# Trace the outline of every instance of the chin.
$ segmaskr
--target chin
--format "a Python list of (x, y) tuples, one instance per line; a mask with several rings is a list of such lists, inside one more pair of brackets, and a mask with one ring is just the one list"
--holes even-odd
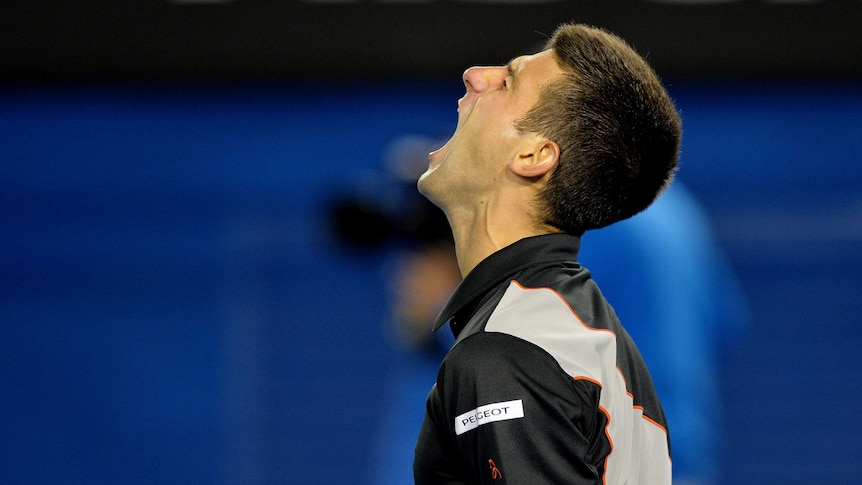
[(417, 185), (418, 192), (423, 196), (430, 201), (435, 204), (433, 196), (427, 185), (423, 183), (424, 175), (422, 178), (421, 176)]
[(435, 167), (432, 166), (420, 176), (417, 182), (417, 188), (420, 194), (421, 194), (427, 198), (432, 202), (436, 204), (436, 199), (434, 187), (435, 185), (434, 179), (435, 179), (434, 173)]

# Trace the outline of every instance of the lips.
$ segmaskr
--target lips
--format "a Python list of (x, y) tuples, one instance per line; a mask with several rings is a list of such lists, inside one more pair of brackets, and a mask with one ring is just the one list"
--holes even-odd
[(449, 144), (451, 139), (444, 144), (444, 145), (437, 149), (431, 152), (428, 156), (430, 164), (430, 167), (435, 167), (438, 163), (438, 159), (441, 153), (445, 151)]

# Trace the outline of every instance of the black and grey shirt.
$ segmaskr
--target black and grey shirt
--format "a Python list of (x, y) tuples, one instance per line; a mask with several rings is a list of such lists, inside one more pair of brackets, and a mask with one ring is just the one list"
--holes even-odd
[(427, 409), (416, 448), (414, 475), (416, 484), (636, 484), (663, 485), (671, 483), (671, 465), (666, 421), (648, 372), (638, 350), (586, 270), (576, 261), (581, 239), (564, 233), (525, 238), (483, 260), (461, 283), (436, 322), (435, 330), (448, 321), (457, 339), (440, 367), (436, 382), (427, 399)]

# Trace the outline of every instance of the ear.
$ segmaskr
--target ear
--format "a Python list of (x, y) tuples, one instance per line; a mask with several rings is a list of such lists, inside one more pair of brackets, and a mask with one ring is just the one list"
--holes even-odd
[(517, 156), (509, 163), (509, 167), (512, 172), (524, 178), (538, 178), (552, 172), (556, 167), (558, 163), (560, 150), (558, 145), (554, 142), (544, 138), (536, 137), (530, 143), (526, 144), (523, 149), (519, 151)]

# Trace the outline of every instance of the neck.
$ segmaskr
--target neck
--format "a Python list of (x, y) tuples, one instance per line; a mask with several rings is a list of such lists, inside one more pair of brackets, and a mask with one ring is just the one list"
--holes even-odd
[(524, 238), (558, 231), (547, 226), (536, 224), (528, 211), (497, 199), (488, 199), (478, 205), (479, 209), (452, 211), (447, 214), (453, 233), (457, 260), (462, 277), (466, 277), (480, 262), (492, 254)]

